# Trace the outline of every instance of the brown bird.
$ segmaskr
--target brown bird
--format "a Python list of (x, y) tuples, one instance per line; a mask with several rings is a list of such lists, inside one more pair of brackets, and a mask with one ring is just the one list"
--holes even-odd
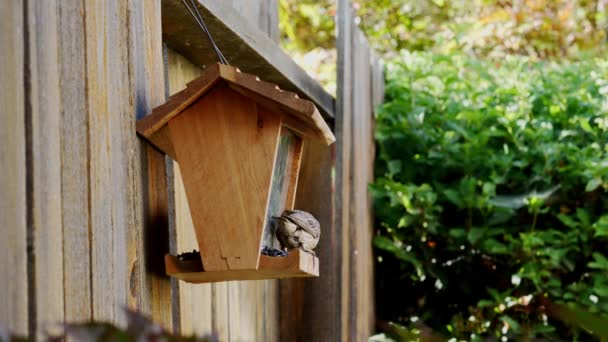
[(314, 254), (313, 250), (318, 243), (320, 236), (320, 225), (317, 219), (309, 213), (301, 210), (285, 210), (280, 217), (274, 217), (277, 223), (276, 236), (281, 245), (281, 248), (285, 249), (299, 248), (303, 250)]

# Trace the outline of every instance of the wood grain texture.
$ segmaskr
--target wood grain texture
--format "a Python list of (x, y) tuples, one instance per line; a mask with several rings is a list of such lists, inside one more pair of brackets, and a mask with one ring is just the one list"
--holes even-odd
[[(295, 277), (315, 277), (319, 275), (319, 260), (312, 254), (295, 249), (289, 253), (287, 257), (272, 257), (261, 255), (259, 267), (257, 270), (248, 269), (236, 270), (205, 271), (201, 262), (197, 260), (180, 261), (176, 256), (170, 255), (166, 255), (165, 259), (166, 267), (166, 272), (173, 277), (192, 283), (205, 283), (223, 281), (273, 279)], [(249, 292), (253, 288), (256, 295), (256, 288), (257, 283), (241, 283), (246, 285), (244, 291)]]
[[(49, 322), (62, 322), (64, 317), (63, 256), (61, 176), (61, 114), (58, 52), (59, 48), (58, 25), (58, 10), (56, 1), (28, 2), (27, 15), (29, 30), (29, 76), (30, 96), (28, 100), (31, 118), (30, 134), (31, 138), (31, 149), (28, 174), (31, 180), (32, 215), (31, 220), (33, 235), (35, 268), (33, 284), (35, 290), (36, 338), (41, 340), (49, 329)], [(59, 331), (50, 329), (55, 333)]]
[(375, 112), (377, 107), (384, 102), (385, 87), (384, 80), (384, 64), (382, 60), (372, 51), (371, 55), (372, 73), (372, 106)]
[(84, 10), (84, 3), (80, 0), (69, 0), (58, 3), (59, 11), (60, 72), (61, 108), (61, 183), (62, 194), (63, 248), (64, 277), (63, 282), (65, 294), (65, 320), (71, 322), (83, 322), (91, 319), (91, 274), (89, 219), (88, 141), (87, 127), (88, 123), (87, 110), (84, 18), (81, 14)]
[(280, 33), (278, 22), (278, 10), (277, 12), (278, 5), (277, 0), (250, 0), (248, 1), (232, 0), (233, 7), (242, 15), (251, 20), (255, 20), (257, 17), (257, 27), (269, 37), (274, 43), (279, 43)]
[(0, 127), (0, 169), (2, 173), (0, 180), (0, 247), (0, 271), (3, 275), (0, 279), (0, 322), (19, 335), (28, 335), (28, 328), (26, 232), (27, 228), (26, 165), (24, 70), (24, 48), (25, 36), (23, 1), (0, 1), (0, 44), (3, 60), (0, 66), (0, 119), (3, 123)]
[[(280, 282), (281, 324), (281, 340), (300, 341), (318, 340), (323, 341), (345, 341), (358, 340), (351, 333), (352, 320), (359, 314), (351, 304), (354, 295), (351, 290), (352, 281), (351, 236), (354, 232), (351, 208), (351, 190), (354, 186), (353, 171), (354, 154), (352, 148), (353, 140), (359, 138), (353, 135), (353, 97), (363, 95), (354, 91), (361, 86), (353, 82), (354, 73), (359, 72), (353, 66), (353, 35), (354, 25), (350, 0), (340, 0), (338, 4), (338, 80), (337, 107), (335, 125), (337, 140), (335, 147), (335, 187), (333, 203), (329, 198), (329, 204), (321, 202), (319, 193), (326, 193), (332, 182), (327, 177), (333, 164), (331, 155), (327, 156), (319, 146), (310, 149), (306, 145), (300, 182), (300, 189), (307, 189), (307, 193), (298, 193), (296, 204), (296, 208), (309, 208), (320, 211), (324, 218), (322, 222), (322, 235), (317, 252), (322, 262), (320, 279), (315, 280), (285, 280)], [(328, 299), (323, 301), (310, 301), (316, 296)], [(326, 222), (330, 222), (330, 234), (326, 233)], [(333, 204), (333, 210), (328, 213), (324, 210)], [(308, 322), (299, 326), (298, 322)]]
[(133, 152), (125, 150), (127, 137), (124, 133), (124, 124), (132, 120), (129, 108), (129, 87), (128, 52), (128, 10), (126, 2), (118, 1), (85, 0), (86, 46), (88, 103), (90, 200), (92, 283), (92, 304), (93, 318), (97, 320), (105, 320), (123, 325), (125, 321), (124, 309), (127, 305), (128, 274), (127, 265), (128, 216), (130, 208), (128, 194), (125, 190), (127, 185), (127, 153)]
[[(303, 160), (299, 190), (309, 191), (309, 193), (298, 193), (295, 207), (311, 211), (321, 210), (322, 228), (326, 221), (334, 224), (329, 237), (324, 228), (317, 252), (321, 260), (321, 277), (314, 280), (281, 280), (280, 294), (281, 312), (281, 340), (358, 341), (367, 340), (374, 330), (373, 259), (371, 240), (372, 226), (371, 199), (368, 192), (368, 185), (373, 179), (373, 167), (374, 151), (372, 106), (381, 100), (383, 89), (381, 76), (371, 73), (378, 63), (371, 54), (366, 39), (355, 25), (350, 1), (340, 0), (338, 12), (338, 96), (335, 126), (337, 139), (335, 154), (335, 195), (333, 215), (327, 215), (319, 195), (331, 186), (331, 179), (327, 180), (323, 175), (329, 174), (332, 164), (331, 157), (325, 157), (321, 148), (305, 146), (305, 156)], [(324, 301), (309, 300), (322, 296), (329, 299)], [(314, 165), (314, 169), (307, 170), (307, 165)], [(299, 322), (306, 322), (297, 328)]]
[[(278, 312), (277, 281), (273, 280), (263, 281), (224, 282), (209, 284), (190, 284), (179, 280), (180, 324), (184, 334), (190, 331), (202, 335), (215, 335), (219, 341), (237, 341), (236, 337), (240, 337), (247, 341), (278, 341)], [(179, 252), (191, 251), (198, 248), (179, 168), (174, 161), (175, 207), (176, 233)], [(175, 52), (169, 50), (168, 57), (168, 76), (170, 92), (174, 94), (184, 88), (186, 83), (200, 75), (201, 70)], [(254, 322), (240, 322), (236, 320), (240, 310), (246, 307), (257, 313), (263, 313), (257, 318), (254, 329), (244, 328), (246, 326)], [(247, 289), (248, 287), (252, 289), (247, 297), (240, 295), (240, 289)], [(250, 335), (239, 332), (239, 328), (243, 331), (248, 331)]]
[[(314, 80), (291, 59), (271, 38), (258, 28), (257, 21), (260, 10), (244, 10), (242, 15), (227, 1), (198, 0), (200, 11), (215, 40), (225, 56), (232, 65), (238, 65), (243, 72), (259, 75), (264, 75), (266, 81), (279, 85), (282, 89), (298, 92), (303, 98), (311, 100), (315, 103), (325, 118), (333, 119), (334, 107), (333, 98)], [(216, 56), (205, 37), (200, 33), (200, 29), (180, 0), (162, 0), (163, 12), (163, 37), (170, 48), (181, 54), (198, 66), (208, 66), (218, 61)], [(267, 6), (267, 13), (274, 11), (272, 15), (276, 15), (276, 8)], [(241, 1), (244, 6), (250, 6), (248, 1)], [(251, 1), (252, 4), (260, 1)]]
[(209, 271), (244, 269), (253, 269), (257, 267), (274, 157), (280, 129), (280, 115), (257, 109), (256, 103), (224, 86), (210, 92), (180, 115), (172, 119), (168, 124), (180, 166), (204, 266)]
[[(333, 259), (335, 250), (338, 246), (337, 236), (332, 224), (332, 149), (313, 141), (306, 141), (304, 145), (298, 189), (296, 195), (295, 208), (307, 211), (314, 215), (319, 221), (321, 225), (321, 239), (315, 251), (320, 261), (319, 269), (320, 277), (316, 279), (288, 279), (279, 281), (279, 299), (281, 316), (280, 325), (280, 341), (334, 341), (339, 331), (336, 327), (336, 318), (332, 316), (339, 313), (340, 302), (338, 282), (340, 265), (338, 260)], [(318, 301), (314, 298), (324, 298)]]
[(128, 205), (131, 209), (128, 214), (128, 226), (133, 228), (128, 230), (128, 264), (130, 290), (128, 294), (129, 306), (150, 316), (157, 323), (170, 330), (173, 328), (172, 300), (178, 298), (172, 295), (171, 281), (164, 273), (163, 255), (169, 251), (169, 240), (171, 235), (169, 231), (168, 211), (169, 179), (165, 156), (139, 140), (135, 134), (135, 120), (150, 112), (152, 108), (165, 102), (165, 86), (161, 23), (161, 9), (159, 0), (129, 2), (129, 26), (130, 90), (131, 98), (128, 116), (124, 118), (122, 129), (125, 138), (123, 150), (127, 158)]
[[(195, 285), (180, 281), (179, 284), (179, 294), (181, 321), (181, 333), (185, 335), (190, 334), (198, 334), (202, 335), (210, 333), (213, 330), (212, 325), (212, 286), (207, 284)], [(199, 249), (192, 221), (180, 170), (176, 162), (174, 166), (175, 192), (176, 228), (177, 246), (179, 253), (188, 252)]]
[(336, 134), (339, 138), (336, 147), (335, 167), (336, 169), (334, 211), (334, 221), (338, 242), (335, 254), (341, 265), (339, 272), (340, 276), (338, 282), (340, 305), (332, 317), (339, 328), (336, 340), (345, 341), (350, 340), (350, 308), (351, 290), (349, 285), (351, 269), (350, 235), (351, 231), (350, 206), (351, 187), (353, 183), (352, 174), (352, 142), (354, 138), (352, 130), (353, 92), (354, 87), (353, 80), (353, 31), (355, 27), (350, 0), (338, 0), (338, 26), (337, 53), (338, 57), (337, 66), (337, 91)]
[(353, 210), (351, 228), (355, 229), (350, 235), (352, 248), (351, 291), (354, 295), (351, 301), (352, 312), (356, 312), (356, 316), (352, 317), (351, 336), (358, 340), (363, 340), (369, 337), (374, 330), (374, 296), (372, 238), (372, 231), (373, 217), (371, 203), (371, 197), (368, 190), (368, 184), (373, 181), (374, 146), (372, 120), (373, 116), (372, 103), (372, 87), (370, 53), (366, 38), (362, 32), (358, 29), (353, 32), (353, 62), (355, 70), (353, 83), (357, 85), (353, 98), (353, 134), (355, 138), (352, 144), (354, 165), (353, 170), (352, 201), (350, 206)]
[(278, 5), (275, 0), (250, 0), (248, 1), (234, 0), (225, 1), (230, 4), (236, 11), (273, 41), (278, 42), (278, 37), (280, 33), (278, 25), (278, 11), (276, 10)]
[[(213, 321), (212, 284), (206, 284), (194, 285), (178, 280), (179, 296), (178, 300), (180, 309), (179, 330), (183, 335), (196, 334), (200, 336), (210, 334), (215, 330), (212, 326)], [(179, 166), (177, 162), (173, 161), (173, 184), (175, 208), (174, 213), (175, 217), (176, 253), (189, 252), (198, 248), (196, 238)], [(167, 73), (169, 90), (170, 94), (174, 94), (182, 90), (188, 82), (200, 76), (201, 70), (193, 65), (182, 57), (168, 49), (167, 64)], [(216, 335), (220, 336), (219, 331)]]

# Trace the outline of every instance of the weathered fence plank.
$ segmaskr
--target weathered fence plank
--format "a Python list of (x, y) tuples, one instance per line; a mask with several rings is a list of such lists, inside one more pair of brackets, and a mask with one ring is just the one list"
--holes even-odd
[(280, 34), (278, 27), (278, 5), (277, 0), (250, 0), (246, 1), (238, 0), (230, 0), (229, 2), (242, 16), (251, 20), (253, 24), (257, 24), (257, 26), (262, 32), (266, 33), (271, 40), (278, 43)]
[(128, 216), (129, 226), (136, 228), (128, 230), (129, 306), (148, 315), (157, 323), (168, 329), (172, 329), (174, 324), (172, 304), (173, 297), (170, 278), (164, 274), (164, 254), (169, 251), (170, 238), (168, 214), (169, 207), (168, 198), (172, 185), (168, 183), (169, 177), (165, 156), (138, 139), (134, 133), (136, 120), (151, 112), (153, 108), (165, 102), (165, 70), (162, 41), (160, 0), (129, 2), (129, 40), (130, 101), (131, 106), (123, 122), (122, 133), (125, 138), (123, 150), (127, 158), (128, 205), (131, 209)]
[(353, 90), (353, 105), (352, 120), (353, 140), (351, 157), (353, 161), (353, 181), (351, 185), (351, 231), (350, 235), (352, 248), (351, 261), (351, 308), (349, 312), (354, 313), (351, 320), (350, 335), (354, 340), (365, 340), (370, 336), (374, 326), (373, 258), (371, 238), (372, 234), (372, 223), (371, 200), (368, 190), (368, 184), (373, 181), (373, 166), (374, 144), (372, 126), (372, 90), (370, 56), (370, 51), (365, 37), (361, 31), (357, 30), (353, 32), (353, 42), (352, 55), (354, 70), (352, 83), (358, 85)]
[(125, 70), (127, 58), (121, 59), (127, 40), (120, 32), (128, 27), (127, 8), (114, 1), (86, 0), (85, 5), (87, 77), (89, 125), (91, 235), (93, 318), (124, 324), (124, 314), (122, 310), (127, 304), (126, 283), (127, 285), (126, 228), (125, 170), (125, 161), (119, 154), (122, 148), (119, 144), (124, 142), (120, 125), (126, 111), (122, 108), (125, 97), (119, 93), (128, 94), (128, 80), (123, 79), (129, 72)]
[[(104, 191), (111, 191), (111, 225), (112, 229), (111, 240), (112, 250), (111, 254), (113, 275), (111, 275), (114, 299), (113, 320), (120, 325), (124, 325), (126, 321), (125, 310), (128, 306), (129, 272), (128, 266), (129, 222), (129, 213), (132, 208), (130, 202), (136, 200), (133, 195), (133, 189), (127, 187), (129, 166), (128, 143), (133, 137), (132, 131), (126, 132), (125, 127), (134, 120), (133, 109), (129, 102), (130, 86), (129, 71), (130, 67), (129, 58), (129, 42), (130, 18), (131, 12), (126, 1), (105, 1), (107, 12), (105, 20), (105, 73), (108, 121), (110, 158), (109, 163), (110, 184)], [(93, 287), (99, 287), (104, 285), (94, 282)], [(105, 256), (108, 257), (108, 251), (104, 251)], [(96, 270), (101, 273), (108, 270)], [(139, 225), (135, 228), (141, 229)]]
[(0, 169), (2, 173), (0, 180), (0, 248), (0, 288), (0, 322), (16, 333), (22, 335), (28, 335), (28, 295), (26, 241), (27, 222), (26, 169), (25, 109), (24, 80), (24, 42), (25, 26), (23, 21), (24, 1), (0, 1), (0, 51), (2, 51), (2, 61), (0, 65), (0, 111)]
[(319, 258), (320, 279), (290, 279), (280, 280), (279, 292), (280, 312), (280, 341), (338, 341), (336, 332), (339, 328), (336, 321), (340, 303), (339, 275), (340, 263), (334, 258), (340, 245), (336, 231), (332, 225), (332, 166), (333, 162), (332, 149), (314, 141), (306, 142), (304, 149), (295, 204), (295, 208), (308, 211), (316, 217), (321, 224), (321, 239), (315, 251)]
[(382, 61), (376, 54), (372, 53), (371, 59), (372, 67), (372, 101), (373, 109), (376, 110), (379, 105), (383, 103), (385, 90), (384, 85), (384, 67)]
[[(107, 146), (110, 139), (107, 125), (107, 116), (106, 99), (107, 87), (105, 80), (105, 73), (104, 52), (107, 48), (103, 45), (105, 38), (105, 12), (104, 3), (96, 0), (85, 0), (86, 17), (85, 21), (86, 25), (85, 30), (87, 32), (86, 47), (87, 73), (86, 79), (88, 92), (93, 95), (87, 100), (88, 110), (89, 144), (90, 158), (89, 162), (90, 194), (89, 202), (90, 212), (91, 250), (92, 306), (93, 318), (99, 320), (113, 320), (113, 314), (112, 310), (115, 301), (112, 283), (112, 258), (106, 256), (107, 251), (112, 251), (111, 226), (111, 194), (107, 193), (106, 189), (110, 189), (109, 160), (109, 150)], [(106, 303), (112, 303), (111, 307)]]
[(84, 18), (81, 14), (84, 10), (84, 3), (80, 0), (69, 0), (59, 2), (60, 79), (61, 101), (61, 176), (62, 198), (64, 284), (65, 298), (65, 321), (76, 322), (89, 321), (91, 317), (91, 281), (90, 272), (91, 262), (90, 258), (89, 209), (88, 149), (86, 79)]
[[(204, 335), (212, 332), (212, 295), (211, 290), (213, 285), (209, 284), (194, 285), (178, 281), (180, 309), (180, 332), (185, 335), (195, 334)], [(173, 162), (174, 178), (174, 190), (176, 242), (177, 252), (189, 252), (198, 248), (197, 242), (187, 200), (179, 166), (176, 162)], [(200, 75), (201, 71), (181, 56), (169, 50), (167, 66), (168, 70), (169, 92), (173, 94), (183, 89), (187, 83)]]
[(28, 42), (29, 56), (28, 71), (29, 98), (25, 101), (28, 105), (29, 127), (26, 127), (30, 152), (28, 154), (28, 173), (31, 201), (28, 205), (31, 209), (30, 225), (33, 235), (33, 246), (35, 266), (32, 273), (34, 278), (28, 280), (35, 291), (34, 302), (30, 305), (36, 321), (35, 332), (38, 338), (42, 338), (49, 328), (48, 322), (64, 320), (63, 255), (61, 178), (61, 118), (58, 58), (59, 43), (58, 38), (58, 13), (55, 1), (27, 2)]
[(352, 173), (352, 150), (353, 134), (352, 130), (353, 92), (353, 75), (354, 71), (352, 55), (353, 45), (353, 32), (355, 28), (350, 0), (339, 0), (338, 5), (337, 72), (337, 101), (335, 131), (338, 138), (336, 144), (335, 170), (334, 221), (335, 228), (338, 235), (339, 249), (336, 253), (336, 258), (340, 259), (340, 304), (336, 310), (335, 319), (339, 325), (339, 335), (335, 340), (348, 341), (350, 332), (349, 327), (350, 323), (349, 316), (351, 293), (351, 286), (347, 284), (351, 276), (351, 253), (350, 242), (351, 222), (350, 207), (351, 187), (353, 182)]
[[(368, 185), (373, 179), (373, 166), (374, 152), (372, 104), (378, 102), (382, 92), (381, 80), (377, 75), (372, 81), (372, 65), (379, 64), (371, 55), (371, 51), (363, 34), (355, 25), (350, 1), (340, 0), (338, 12), (338, 95), (335, 125), (337, 140), (335, 148), (335, 187), (332, 213), (332, 201), (320, 204), (320, 194), (325, 194), (331, 186), (331, 179), (326, 177), (331, 174), (331, 157), (327, 163), (322, 151), (312, 148), (314, 157), (309, 157), (302, 165), (313, 165), (314, 170), (302, 170), (311, 174), (301, 179), (296, 207), (313, 212), (320, 218), (324, 228), (317, 252), (321, 261), (321, 275), (320, 279), (290, 280), (281, 281), (280, 298), (282, 308), (281, 340), (307, 341), (311, 340), (360, 341), (366, 340), (374, 330), (373, 254), (372, 249), (372, 224), (371, 199), (368, 192)], [(308, 322), (295, 330), (297, 322)]]

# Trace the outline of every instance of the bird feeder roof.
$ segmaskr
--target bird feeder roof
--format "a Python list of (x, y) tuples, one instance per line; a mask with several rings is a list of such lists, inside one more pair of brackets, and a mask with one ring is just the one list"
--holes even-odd
[(188, 83), (186, 88), (170, 97), (166, 103), (157, 107), (149, 115), (137, 121), (137, 132), (157, 147), (162, 146), (162, 134), (158, 134), (170, 120), (180, 114), (196, 101), (217, 86), (225, 83), (234, 90), (250, 98), (260, 105), (274, 110), (287, 117), (292, 126), (298, 126), (305, 135), (317, 138), (328, 146), (335, 142), (335, 137), (313, 102), (300, 98), (294, 93), (282, 90), (277, 85), (262, 81), (254, 75), (241, 72), (238, 68), (221, 64), (214, 64), (206, 68), (202, 76)]

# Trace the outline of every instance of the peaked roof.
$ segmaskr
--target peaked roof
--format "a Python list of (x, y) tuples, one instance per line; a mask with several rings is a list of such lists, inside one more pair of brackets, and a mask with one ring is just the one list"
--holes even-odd
[[(221, 64), (215, 64), (206, 68), (202, 76), (188, 83), (186, 88), (170, 97), (167, 102), (157, 107), (147, 116), (137, 121), (137, 132), (151, 142), (159, 147), (166, 145), (166, 136), (162, 132), (166, 124), (173, 118), (181, 113), (197, 100), (222, 82), (227, 83), (234, 90), (252, 99), (258, 103), (271, 109), (277, 108), (284, 114), (291, 117), (291, 122), (299, 126), (306, 135), (313, 135), (327, 145), (335, 143), (335, 137), (313, 102), (300, 98), (294, 93), (281, 90), (277, 85), (262, 81), (254, 75), (243, 73), (238, 68)], [(170, 155), (172, 151), (164, 151)]]

